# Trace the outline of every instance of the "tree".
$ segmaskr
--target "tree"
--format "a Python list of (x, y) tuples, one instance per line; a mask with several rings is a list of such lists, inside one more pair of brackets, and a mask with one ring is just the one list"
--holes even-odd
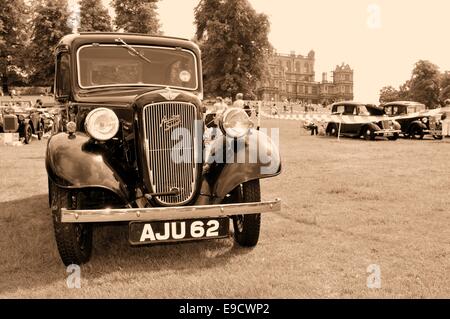
[(447, 71), (443, 73), (441, 79), (441, 85), (440, 100), (442, 104), (445, 100), (450, 98), (450, 71)]
[(70, 14), (67, 7), (67, 0), (40, 0), (34, 5), (33, 30), (31, 37), (30, 56), (32, 71), (32, 84), (37, 85), (42, 85), (47, 86), (53, 84), (54, 70), (54, 49), (62, 37), (67, 34), (70, 34), (72, 30), (69, 26), (69, 22)]
[(391, 86), (384, 86), (380, 91), (380, 95), (379, 102), (383, 104), (384, 103), (386, 103), (400, 100), (400, 91)]
[(98, 31), (105, 32), (112, 31), (111, 17), (110, 16), (107, 9), (102, 5), (101, 0), (80, 0), (80, 25), (79, 32), (89, 32)]
[(117, 29), (122, 29), (126, 32), (152, 34), (160, 34), (160, 26), (157, 11), (157, 2), (160, 0), (112, 0), (112, 4), (115, 10), (116, 16), (114, 21)]
[(410, 96), (412, 100), (425, 104), (429, 108), (434, 108), (439, 105), (440, 85), (440, 79), (441, 75), (438, 66), (428, 61), (420, 60), (415, 65), (410, 82)]
[(247, 0), (201, 0), (195, 10), (195, 23), (197, 28), (196, 37), (202, 50), (203, 72), (206, 92), (210, 95), (235, 96), (236, 93), (241, 92), (248, 98), (255, 98), (256, 83), (261, 80), (266, 64), (268, 52), (272, 49), (268, 40), (270, 24), (267, 16), (256, 12)]
[(26, 18), (27, 10), (23, 0), (10, 0), (6, 1), (1, 1), (0, 6), (0, 78), (3, 92), (7, 94), (8, 92), (8, 85), (12, 83), (14, 79), (20, 79), (22, 76), (24, 67), (23, 66), (24, 60), (23, 49), (26, 39)]

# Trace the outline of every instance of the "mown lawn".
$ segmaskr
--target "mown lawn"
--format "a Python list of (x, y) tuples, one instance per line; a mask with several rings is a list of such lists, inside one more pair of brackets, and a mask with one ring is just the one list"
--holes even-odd
[[(231, 239), (187, 244), (134, 248), (128, 246), (125, 227), (101, 227), (94, 232), (95, 245), (92, 262), (82, 267), (82, 289), (68, 289), (65, 282), (67, 274), (57, 253), (47, 201), (47, 184), (44, 163), (45, 141), (34, 141), (29, 145), (20, 147), (0, 146), (0, 297), (53, 297), (226, 298), (244, 298), (385, 297), (450, 297), (450, 170), (450, 142), (400, 140), (396, 142), (384, 141), (369, 142), (351, 139), (336, 140), (324, 137), (312, 137), (300, 130), (298, 122), (284, 121), (264, 121), (265, 126), (280, 127), (283, 175), (262, 182), (263, 198), (282, 197), (283, 207), (280, 213), (264, 216), (260, 243), (253, 251), (236, 247)], [(380, 265), (382, 289), (367, 289), (367, 267), (372, 264)]]

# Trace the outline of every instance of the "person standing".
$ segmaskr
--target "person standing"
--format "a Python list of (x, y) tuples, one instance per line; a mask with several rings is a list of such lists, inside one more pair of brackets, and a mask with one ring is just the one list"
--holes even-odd
[(245, 104), (243, 98), (244, 97), (242, 93), (238, 93), (236, 96), (236, 100), (234, 102), (232, 107), (234, 108), (238, 108), (243, 109)]
[(443, 138), (450, 138), (450, 99), (446, 99), (444, 103), (445, 103), (443, 107), (448, 108), (443, 114), (441, 118), (442, 122), (442, 134)]
[(216, 102), (213, 106), (212, 113), (221, 114), (226, 111), (227, 107), (226, 102), (225, 104), (223, 100), (220, 96), (216, 98)]

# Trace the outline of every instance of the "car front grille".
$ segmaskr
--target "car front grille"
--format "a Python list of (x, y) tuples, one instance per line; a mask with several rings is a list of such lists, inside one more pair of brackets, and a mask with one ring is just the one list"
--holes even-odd
[[(146, 105), (143, 110), (144, 133), (146, 153), (146, 162), (152, 190), (155, 193), (164, 193), (179, 190), (177, 195), (159, 195), (152, 197), (159, 203), (165, 205), (179, 205), (184, 204), (190, 201), (194, 195), (196, 186), (197, 166), (196, 160), (197, 156), (196, 137), (196, 106), (190, 103), (178, 102), (164, 102)], [(183, 153), (183, 161), (178, 158), (174, 158), (172, 154), (179, 154)], [(179, 138), (180, 132), (185, 132), (184, 138)], [(176, 134), (172, 137), (174, 130)]]
[(3, 118), (3, 130), (6, 132), (16, 132), (18, 129), (18, 123), (17, 116), (15, 115), (4, 115)]
[(382, 126), (382, 129), (391, 129), (391, 121), (389, 120), (385, 120), (381, 122)]

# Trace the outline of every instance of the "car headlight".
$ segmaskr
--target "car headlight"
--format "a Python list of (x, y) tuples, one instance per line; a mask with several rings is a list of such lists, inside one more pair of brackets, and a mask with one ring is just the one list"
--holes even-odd
[(422, 121), (425, 125), (428, 121), (428, 118), (424, 117), (423, 119), (422, 117)]
[(253, 123), (247, 114), (243, 109), (231, 108), (224, 113), (222, 119), (221, 123), (221, 127), (225, 134), (227, 134), (229, 137), (238, 138), (242, 137), (247, 134), (249, 130), (253, 127)]
[(109, 140), (117, 134), (119, 127), (119, 122), (118, 118), (115, 113), (111, 110), (106, 108), (96, 108), (89, 113), (86, 118), (85, 123), (85, 128), (88, 134), (95, 139), (102, 141)]

